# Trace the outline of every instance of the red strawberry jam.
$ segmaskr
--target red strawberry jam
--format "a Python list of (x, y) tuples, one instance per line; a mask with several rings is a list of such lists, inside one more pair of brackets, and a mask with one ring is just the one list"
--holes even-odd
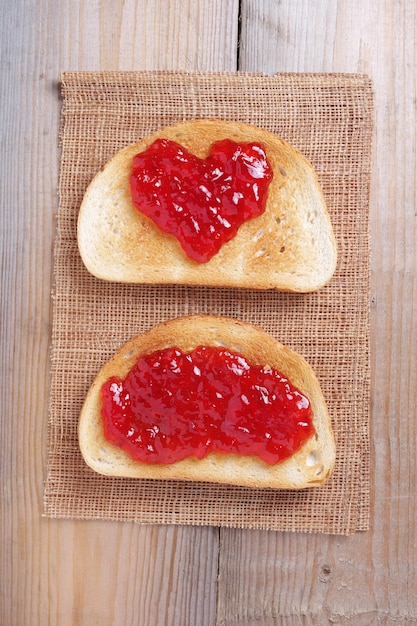
[(131, 194), (134, 205), (138, 210), (153, 220), (160, 229), (176, 237), (187, 256), (200, 263), (206, 262), (218, 252), (222, 245), (233, 238), (243, 222), (261, 214), (265, 211), (268, 187), (273, 175), (263, 147), (258, 143), (239, 143), (226, 139), (213, 144), (207, 159), (200, 159), (175, 142), (165, 139), (158, 139), (143, 152), (134, 157), (130, 182)]
[(302, 394), (283, 376), (273, 369), (252, 365), (242, 356), (222, 348), (202, 346), (186, 354), (174, 347), (162, 350), (140, 358), (124, 380), (114, 377), (104, 383), (101, 390), (104, 433), (106, 439), (124, 450), (132, 457), (141, 462), (170, 464), (190, 456), (201, 459), (210, 452), (233, 453), (258, 456), (269, 464), (275, 464), (292, 455), (315, 432), (312, 422), (312, 413), (309, 400)]

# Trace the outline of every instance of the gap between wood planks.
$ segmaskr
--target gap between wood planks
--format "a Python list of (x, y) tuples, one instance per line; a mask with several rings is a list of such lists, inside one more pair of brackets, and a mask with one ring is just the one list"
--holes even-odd
[(236, 66), (238, 72), (240, 69), (240, 56), (241, 42), (242, 20), (242, 4), (243, 0), (239, 0), (238, 3), (238, 14), (237, 21), (238, 19), (237, 30), (237, 35), (236, 58)]

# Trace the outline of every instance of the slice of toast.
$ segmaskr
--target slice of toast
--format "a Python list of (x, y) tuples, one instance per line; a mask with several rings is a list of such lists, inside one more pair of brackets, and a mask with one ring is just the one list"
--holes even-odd
[[(228, 318), (208, 315), (197, 315), (177, 318), (161, 323), (149, 331), (130, 340), (105, 364), (96, 377), (86, 397), (79, 419), (79, 443), (82, 454), (87, 464), (98, 473), (111, 476), (213, 482), (263, 488), (298, 489), (320, 485), (330, 476), (335, 461), (335, 445), (330, 421), (325, 401), (315, 374), (305, 360), (301, 356), (277, 341), (271, 336), (255, 326)], [(307, 439), (298, 451), (285, 460), (273, 465), (267, 463), (256, 456), (245, 456), (229, 453), (210, 453), (203, 459), (189, 457), (172, 464), (151, 464), (135, 461), (125, 452), (107, 441), (104, 435), (101, 414), (101, 400), (100, 391), (103, 383), (113, 376), (124, 378), (141, 356), (174, 346), (186, 353), (201, 345), (225, 347), (244, 356), (250, 364), (271, 367), (287, 377), (292, 384), (309, 399), (313, 415), (314, 435)]]
[[(217, 120), (195, 120), (181, 123), (164, 129), (118, 152), (93, 179), (86, 192), (80, 208), (78, 223), (78, 244), (81, 257), (88, 271), (98, 278), (114, 282), (145, 284), (178, 284), (269, 289), (297, 292), (315, 291), (327, 283), (334, 273), (337, 259), (335, 238), (318, 179), (311, 165), (297, 150), (275, 135), (251, 125)], [(176, 238), (160, 230), (151, 219), (136, 209), (131, 200), (129, 180), (134, 156), (148, 148), (158, 137), (175, 141), (199, 158), (205, 158), (214, 142), (227, 138), (239, 142), (259, 142), (265, 148), (268, 160), (273, 170), (273, 178), (269, 186), (265, 212), (261, 215), (244, 222), (233, 239), (222, 246), (219, 252), (206, 263), (199, 263), (187, 257)]]

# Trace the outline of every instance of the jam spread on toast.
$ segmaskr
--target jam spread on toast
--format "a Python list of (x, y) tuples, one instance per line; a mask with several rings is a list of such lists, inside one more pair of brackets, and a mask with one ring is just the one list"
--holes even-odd
[(227, 138), (213, 144), (206, 159), (200, 159), (176, 142), (159, 138), (145, 150), (134, 157), (130, 181), (131, 196), (134, 206), (153, 221), (163, 231), (176, 237), (188, 257), (199, 263), (204, 263), (210, 260), (224, 244), (234, 238), (242, 223), (265, 212), (268, 187), (274, 175), (268, 161), (264, 147), (259, 143), (237, 143)]
[(102, 416), (105, 438), (140, 462), (169, 464), (191, 456), (201, 459), (211, 452), (256, 455), (269, 464), (276, 464), (294, 454), (314, 432), (310, 402), (289, 380), (274, 369), (250, 364), (244, 356), (223, 348), (201, 346), (185, 354), (175, 346), (140, 357), (125, 379), (113, 377), (106, 381), (101, 388)]

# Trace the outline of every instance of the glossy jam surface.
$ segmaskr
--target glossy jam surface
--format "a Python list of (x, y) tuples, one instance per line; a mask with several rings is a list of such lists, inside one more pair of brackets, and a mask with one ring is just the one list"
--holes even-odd
[(243, 222), (265, 212), (268, 187), (273, 175), (263, 147), (257, 143), (239, 143), (226, 139), (212, 145), (210, 154), (203, 160), (190, 153), (177, 143), (166, 139), (158, 139), (145, 151), (134, 157), (130, 183), (132, 201), (136, 208), (155, 222), (160, 229), (176, 237), (187, 256), (200, 263), (206, 262), (219, 251), (222, 245), (232, 239)]
[(185, 354), (176, 348), (169, 348), (140, 358), (124, 380), (114, 377), (104, 383), (101, 390), (103, 427), (106, 439), (127, 452), (131, 457), (142, 462), (169, 464), (190, 456), (203, 458), (210, 452), (237, 453), (241, 455), (256, 455), (270, 464), (275, 464), (292, 455), (314, 432), (310, 402), (287, 379), (274, 370), (250, 365), (243, 356), (221, 348), (203, 346)]

